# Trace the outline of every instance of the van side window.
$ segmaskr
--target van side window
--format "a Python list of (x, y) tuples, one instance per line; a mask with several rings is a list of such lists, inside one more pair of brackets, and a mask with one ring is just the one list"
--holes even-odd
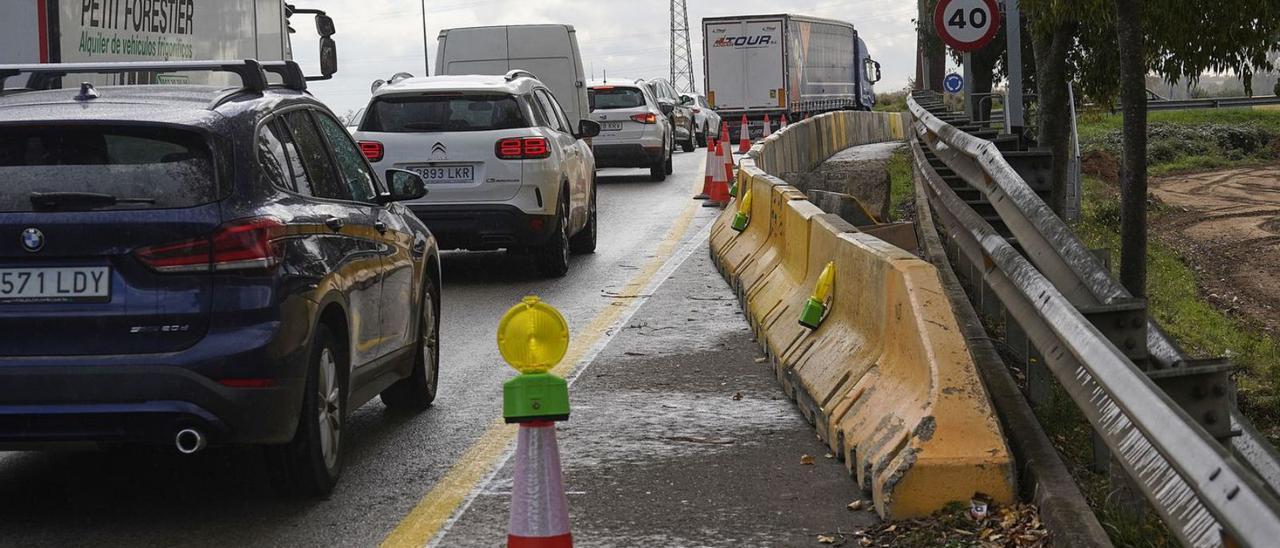
[(538, 89), (533, 92), (542, 106), (544, 112), (548, 118), (548, 126), (559, 131), (568, 133), (562, 122), (563, 115), (557, 116), (556, 112), (558, 107), (555, 103), (544, 90)]
[(352, 200), (347, 187), (339, 180), (325, 143), (306, 110), (296, 110), (286, 114), (284, 120), (290, 130), (290, 134), (296, 144), (299, 157), (311, 184), (310, 194), (316, 197), (341, 200)]

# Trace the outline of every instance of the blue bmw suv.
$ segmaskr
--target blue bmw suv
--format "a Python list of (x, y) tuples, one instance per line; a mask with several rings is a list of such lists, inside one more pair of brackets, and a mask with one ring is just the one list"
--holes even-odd
[[(413, 172), (391, 170), (379, 178), (333, 113), (306, 92), (306, 81), (295, 63), (223, 62), (0, 66), (0, 450), (63, 442), (164, 443), (191, 454), (211, 444), (263, 445), (275, 477), (292, 492), (319, 496), (331, 491), (341, 471), (344, 422), (347, 414), (378, 395), (390, 409), (422, 410), (435, 399), (438, 374), (440, 271), (436, 242), (426, 227), (399, 202), (425, 195), (423, 180)], [(130, 77), (213, 72), (238, 74), (241, 86), (150, 85), (108, 86), (76, 85), (72, 75), (115, 74)], [(68, 84), (65, 89), (4, 90), (4, 81), (21, 75), (32, 89)]]

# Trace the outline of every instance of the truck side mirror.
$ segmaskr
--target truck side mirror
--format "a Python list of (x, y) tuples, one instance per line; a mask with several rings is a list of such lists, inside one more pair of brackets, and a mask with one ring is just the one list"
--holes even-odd
[(312, 77), (312, 79), (325, 80), (332, 78), (332, 75), (336, 73), (338, 63), (337, 59), (336, 44), (332, 38), (325, 36), (320, 39), (320, 61), (321, 77)]
[(322, 15), (316, 15), (315, 19), (317, 32), (321, 37), (328, 37), (333, 35), (337, 32), (332, 18), (329, 16), (321, 14)]

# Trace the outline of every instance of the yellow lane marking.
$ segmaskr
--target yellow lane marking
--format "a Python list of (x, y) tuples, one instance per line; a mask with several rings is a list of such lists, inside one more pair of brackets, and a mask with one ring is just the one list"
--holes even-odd
[[(422, 547), (435, 536), (482, 479), (487, 475), (515, 437), (516, 426), (505, 424), (500, 417), (492, 423), (475, 443), (471, 445), (449, 470), (402, 520), (380, 545), (384, 548)], [(566, 378), (583, 363), (579, 363), (622, 315), (631, 303), (629, 298), (638, 296), (672, 254), (685, 235), (700, 204), (695, 201), (684, 208), (645, 267), (630, 280), (618, 294), (621, 299), (615, 299), (574, 335), (567, 356), (552, 372)], [(697, 181), (695, 191), (701, 188), (701, 181)]]

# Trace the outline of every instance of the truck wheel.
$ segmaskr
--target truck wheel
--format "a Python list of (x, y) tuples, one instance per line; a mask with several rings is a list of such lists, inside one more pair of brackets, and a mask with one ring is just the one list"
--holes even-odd
[(595, 252), (597, 241), (597, 205), (595, 181), (593, 176), (592, 185), (588, 209), (588, 218), (587, 222), (580, 231), (571, 238), (570, 243), (570, 249), (573, 254), (589, 254)]
[(559, 211), (556, 220), (556, 224), (547, 243), (539, 249), (535, 258), (539, 272), (547, 277), (563, 277), (568, 271), (569, 256), (568, 217), (566, 201), (563, 196), (558, 207)]
[(397, 411), (420, 411), (429, 407), (437, 394), (439, 370), (439, 341), (438, 300), (434, 283), (429, 279), (424, 281), (423, 295), (419, 312), (419, 334), (414, 364), (411, 375), (393, 384), (381, 393), (381, 399), (388, 408)]
[(266, 447), (273, 483), (288, 494), (310, 497), (323, 497), (331, 493), (340, 475), (342, 463), (342, 434), (345, 421), (345, 382), (340, 372), (346, 368), (346, 361), (341, 354), (339, 345), (327, 326), (319, 325), (313, 344), (298, 426), (293, 439), (285, 444)]

